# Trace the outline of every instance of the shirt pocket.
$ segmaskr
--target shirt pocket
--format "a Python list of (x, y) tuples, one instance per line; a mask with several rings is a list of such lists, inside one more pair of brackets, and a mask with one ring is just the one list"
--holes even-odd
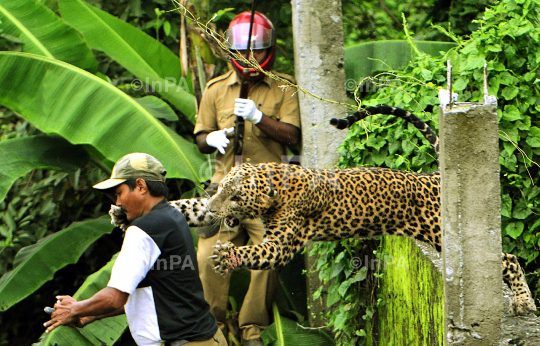
[(230, 109), (222, 110), (217, 112), (218, 127), (221, 129), (233, 127), (235, 126), (235, 121), (236, 117), (234, 113), (234, 109)]
[[(279, 113), (279, 108), (262, 106), (258, 108), (263, 114), (264, 115), (273, 119), (277, 121), (279, 121), (278, 115)], [(252, 129), (253, 135), (254, 135), (260, 138), (267, 138), (268, 136), (255, 125), (253, 125), (253, 131)]]

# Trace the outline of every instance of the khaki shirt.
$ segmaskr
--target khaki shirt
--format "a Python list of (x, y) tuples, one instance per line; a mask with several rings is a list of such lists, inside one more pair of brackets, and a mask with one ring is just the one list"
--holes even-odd
[[(206, 133), (226, 128), (234, 127), (235, 119), (234, 111), (235, 99), (239, 97), (241, 81), (237, 74), (232, 71), (210, 81), (201, 101), (194, 131), (195, 134)], [(251, 88), (248, 98), (254, 101), (258, 109), (265, 115), (279, 121), (293, 125), (300, 128), (300, 120), (298, 98), (295, 88), (290, 87), (284, 88), (278, 87), (284, 83), (281, 83), (266, 76)], [(286, 153), (286, 147), (272, 140), (256, 126), (245, 120), (245, 127), (242, 157), (242, 163), (282, 162), (283, 157)], [(225, 149), (226, 153), (224, 155), (218, 152), (216, 156), (215, 171), (211, 183), (219, 183), (234, 165), (234, 134), (231, 134), (230, 142)], [(280, 77), (295, 82), (289, 75), (275, 73)]]

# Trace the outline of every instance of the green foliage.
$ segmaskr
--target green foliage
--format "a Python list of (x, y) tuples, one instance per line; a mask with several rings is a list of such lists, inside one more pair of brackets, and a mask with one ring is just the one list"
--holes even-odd
[(5, 33), (5, 30), (2, 28), (3, 24), (1, 18), (0, 20), (0, 50), (20, 50), (22, 46), (22, 41), (16, 37), (12, 35)]
[[(113, 227), (110, 223), (110, 219), (108, 215), (97, 219), (74, 223), (62, 231), (46, 236), (33, 245), (25, 247), (18, 252), (14, 260), (13, 270), (3, 275), (0, 281), (0, 311), (6, 310), (32, 293), (44, 283), (52, 278), (57, 270), (69, 264), (75, 263), (88, 247), (104, 234), (112, 232)], [(68, 251), (57, 251), (63, 247), (72, 250)]]
[(143, 88), (157, 92), (184, 114), (189, 119), (194, 122), (196, 107), (195, 100), (191, 88), (191, 78), (182, 78), (182, 73), (177, 56), (161, 43), (132, 26), (103, 11), (91, 6), (80, 0), (61, 0), (59, 4), (63, 18), (81, 32), (92, 48), (104, 52), (138, 78), (130, 81), (130, 87), (137, 90)]
[[(346, 86), (349, 92), (353, 92), (357, 85), (356, 81), (360, 81), (365, 77), (373, 76), (378, 72), (390, 70), (400, 70), (406, 67), (409, 63), (414, 52), (409, 43), (405, 40), (387, 40), (385, 41), (375, 41), (362, 43), (350, 46), (345, 49), (344, 59), (345, 61)], [(418, 41), (414, 41), (416, 48), (420, 51), (436, 57), (440, 56), (440, 52), (446, 52), (457, 44), (450, 42)], [(373, 82), (361, 83), (360, 90), (365, 92), (380, 87), (376, 83), (381, 83), (376, 78)]]
[(329, 313), (322, 316), (334, 330), (337, 345), (348, 345), (360, 335), (365, 333), (366, 320), (370, 320), (370, 316), (366, 315), (364, 319), (360, 319), (361, 312), (369, 305), (369, 293), (362, 284), (368, 273), (369, 264), (365, 267), (364, 258), (361, 253), (366, 250), (366, 244), (356, 240), (346, 240), (339, 242), (326, 242), (316, 243), (310, 255), (319, 255), (315, 268), (310, 269), (317, 273), (323, 285), (314, 294), (314, 301), (326, 295), (326, 303), (329, 308)]
[[(204, 163), (202, 155), (195, 146), (165, 126), (131, 97), (97, 77), (73, 66), (62, 62), (24, 53), (0, 52), (0, 62), (5, 68), (0, 73), (0, 102), (16, 111), (31, 122), (42, 131), (48, 133), (58, 133), (74, 144), (89, 144), (103, 156), (113, 163), (128, 152), (147, 152), (157, 157), (166, 166), (170, 178), (186, 178), (199, 183), (199, 167)], [(132, 140), (133, 136), (137, 136), (137, 141)]]
[[(404, 12), (411, 23), (411, 35), (418, 39), (439, 39), (445, 35), (429, 26), (433, 23), (450, 22), (456, 34), (467, 34), (479, 26), (503, 30), (503, 19), (518, 25), (519, 30), (504, 35), (483, 33), (484, 41), (455, 61), (469, 62), (463, 80), (454, 81), (456, 86), (468, 99), (473, 99), (480, 79), (476, 67), (484, 54), (497, 57), (489, 68), (492, 75), (496, 70), (499, 80), (490, 84), (490, 91), (498, 92), (499, 102), (509, 103), (501, 108), (500, 118), (506, 121), (503, 135), (514, 140), (533, 160), (540, 143), (540, 124), (524, 105), (536, 105), (532, 100), (536, 95), (536, 70), (532, 67), (526, 71), (513, 68), (537, 49), (536, 42), (531, 43), (528, 53), (523, 53), (523, 41), (533, 30), (524, 20), (537, 25), (530, 1), (505, 1), (499, 25), (494, 25), (495, 19), (486, 17), (492, 24), (470, 21), (482, 15), (483, 2), (468, 0), (457, 2), (430, 0), (412, 2), (351, 0), (343, 2), (346, 45), (374, 39), (404, 39), (405, 35), (400, 27), (400, 13)], [(65, 29), (64, 22), (43, 9), (42, 3), (57, 14), (71, 8), (70, 22), (90, 41), (99, 64), (96, 76), (130, 95), (144, 96), (160, 94), (143, 89), (136, 91), (130, 83), (137, 77), (144, 79), (153, 71), (159, 78), (174, 77), (179, 81), (176, 54), (178, 50), (179, 15), (168, 0), (89, 0), (85, 2), (74, 0), (55, 1), (0, 0), (0, 4), (31, 3)], [(73, 173), (36, 170), (14, 182), (5, 200), (0, 203), (0, 212), (7, 220), (0, 239), (0, 274), (12, 270), (14, 256), (22, 247), (30, 245), (78, 220), (104, 214), (102, 199), (88, 188), (95, 182), (102, 180), (107, 173), (93, 166), (86, 165)], [(437, 165), (432, 151), (416, 130), (398, 121), (379, 117), (368, 120), (354, 129), (341, 150), (344, 156), (340, 165), (385, 165), (407, 170), (430, 171)], [(323, 247), (329, 261), (339, 256), (340, 260), (332, 265), (332, 271), (321, 264), (325, 281), (332, 285), (330, 300), (338, 313), (330, 316), (342, 342), (351, 344), (357, 336), (368, 335), (377, 304), (372, 298), (372, 292), (363, 285), (374, 277), (352, 267), (350, 261), (361, 244), (345, 242), (337, 247)], [(540, 222), (533, 222), (537, 209), (535, 182), (529, 183), (524, 167), (529, 168), (532, 178), (537, 176), (536, 168), (526, 164), (524, 157), (509, 140), (504, 140), (501, 158), (507, 173), (505, 177), (509, 182), (503, 195), (503, 213), (506, 230), (505, 245), (507, 250), (516, 248), (522, 257), (533, 258), (538, 246), (536, 231)], [(436, 129), (436, 116), (420, 111), (436, 102), (436, 89), (445, 79), (445, 66), (433, 59), (417, 55), (416, 62), (399, 75), (409, 77), (397, 79), (391, 74), (386, 86), (364, 100), (364, 105), (382, 102), (411, 109), (424, 118)], [(292, 29), (290, 24), (291, 2), (273, 1), (259, 6), (270, 18), (277, 28), (279, 48), (276, 69), (293, 75)], [(29, 123), (8, 110), (0, 108), (0, 141), (41, 133)], [(87, 11), (89, 3), (149, 34), (146, 38), (157, 38), (175, 54), (144, 55), (146, 50), (129, 40), (135, 31), (98, 10)], [(209, 13), (220, 11), (216, 24), (223, 31), (234, 15), (250, 8), (250, 0), (232, 0), (225, 2), (201, 1)], [(6, 27), (12, 23), (0, 16), (0, 50), (24, 51), (31, 40)], [(175, 121), (169, 110), (153, 102), (136, 105), (129, 103), (138, 109), (145, 108), (148, 114), (167, 117), (167, 124), (178, 133), (192, 135), (192, 122)], [(72, 36), (73, 40), (60, 45), (75, 54), (89, 52), (84, 39)], [(44, 43), (40, 30), (47, 22), (43, 14), (35, 17), (38, 30), (30, 30), (38, 39), (32, 41)], [(29, 321), (25, 310), (24, 333), (39, 328), (41, 315)], [(99, 27), (117, 38), (117, 45), (95, 37)], [(194, 105), (180, 105), (172, 98), (163, 97), (180, 112), (187, 116)], [(177, 69), (174, 73), (159, 73), (159, 60), (165, 55), (170, 57), (165, 67)], [(56, 334), (66, 344), (77, 344), (78, 336), (62, 336), (61, 328)], [(23, 89), (17, 86), (12, 99), (23, 98), (20, 94), (37, 92), (30, 87)], [(21, 342), (12, 342), (3, 329), (0, 344), (28, 344)], [(60, 127), (64, 120), (50, 119), (51, 124), (39, 125), (43, 128)], [(7, 69), (1, 68), (0, 73), (19, 75), (19, 65)], [(43, 98), (18, 103), (36, 107), (42, 104)], [(104, 170), (115, 159), (102, 153), (110, 159), (98, 163)], [(51, 298), (51, 290), (30, 296), (37, 301), (42, 295)], [(175, 180), (178, 190), (185, 190), (185, 182)], [(82, 140), (95, 129), (87, 128), (78, 140)], [(97, 256), (82, 255), (83, 262), (90, 262)], [(0, 315), (2, 326), (14, 319)], [(155, 46), (155, 42), (145, 39), (143, 48)], [(45, 86), (53, 86), (53, 76), (47, 76)], [(130, 143), (141, 140), (139, 136), (121, 140)], [(503, 40), (503, 45), (490, 44), (489, 40)], [(94, 158), (99, 157), (94, 148), (87, 147)], [(74, 84), (59, 83), (66, 89), (74, 88)], [(108, 136), (118, 130), (118, 126), (111, 126)], [(53, 109), (56, 104), (46, 99), (48, 108)], [(15, 307), (6, 313), (14, 314), (20, 311)], [(69, 281), (60, 277), (53, 284)], [(57, 95), (43, 93), (54, 101)], [(18, 28), (31, 28), (30, 22)], [(536, 259), (531, 259), (530, 267), (536, 265)], [(62, 64), (51, 60), (49, 66)], [(81, 108), (96, 106), (89, 102)], [(357, 318), (358, 311), (362, 311), (363, 318)], [(80, 273), (74, 280), (81, 283)], [(56, 59), (69, 59), (53, 54)], [(530, 91), (534, 96), (522, 97)], [(171, 160), (178, 158), (168, 152)], [(530, 90), (525, 90), (527, 85), (534, 85)], [(467, 79), (471, 73), (474, 81)], [(360, 151), (366, 155), (354, 154)]]
[(464, 45), (461, 50), (450, 55), (455, 71), (459, 78), (456, 82), (456, 91), (464, 96), (463, 100), (472, 101), (479, 101), (482, 97), (480, 65), (487, 60), (489, 75), (489, 94), (497, 96), (500, 134), (500, 161), (501, 167), (503, 250), (514, 253), (531, 264), (525, 270), (534, 271), (538, 266), (539, 245), (540, 237), (537, 230), (539, 224), (537, 216), (540, 211), (536, 196), (540, 193), (538, 186), (538, 164), (540, 156), (540, 122), (538, 118), (539, 74), (540, 59), (539, 50), (540, 23), (538, 15), (540, 11), (540, 2), (535, 0), (505, 0), (486, 12), (483, 19), (478, 21), (480, 27)]
[(170, 121), (175, 121), (180, 120), (176, 114), (167, 103), (160, 99), (154, 96), (150, 95), (143, 97), (139, 98), (135, 98), (136, 103), (137, 102), (151, 114), (158, 119), (162, 119)]
[[(375, 116), (367, 119), (362, 123), (357, 123), (351, 128), (345, 141), (340, 150), (342, 156), (338, 164), (341, 167), (370, 166), (381, 166), (396, 169), (419, 172), (430, 172), (437, 169), (437, 158), (430, 144), (414, 126), (401, 119), (387, 116)], [(379, 93), (382, 98), (365, 101), (362, 105), (389, 104), (400, 107), (396, 104), (402, 104), (404, 109), (411, 110), (426, 122), (436, 131), (438, 127), (436, 114), (429, 114), (419, 111), (420, 105), (427, 107), (427, 102), (437, 100), (433, 97), (426, 97), (419, 103), (412, 101), (420, 94), (427, 95), (436, 93), (435, 89), (428, 85), (415, 84), (407, 86), (407, 91), (398, 90), (393, 93), (383, 94), (384, 90)], [(417, 73), (422, 73), (422, 69), (418, 69)]]
[(280, 315), (279, 311), (275, 303), (273, 309), (274, 323), (262, 332), (261, 336), (266, 345), (279, 346), (293, 345), (304, 346), (324, 345), (329, 346), (335, 345), (334, 339), (321, 329), (314, 329), (306, 328), (291, 320)]
[[(15, 255), (21, 248), (35, 243), (45, 236), (65, 227), (79, 218), (84, 205), (89, 212), (96, 206), (93, 192), (83, 190), (87, 179), (94, 181), (106, 177), (97, 173), (95, 168), (88, 167), (84, 175), (79, 168), (88, 160), (88, 156), (81, 146), (73, 146), (61, 138), (41, 135), (35, 136), (38, 131), (29, 123), (16, 117), (10, 110), (0, 109), (1, 126), (0, 131), (0, 145), (3, 154), (4, 172), (11, 173), (3, 178), (3, 186), (10, 189), (5, 199), (0, 204), (0, 218), (3, 222), (0, 226), (0, 276), (12, 269)], [(61, 172), (42, 170), (47, 167), (65, 171)], [(21, 177), (13, 182), (14, 176)]]
[(20, 179), (14, 185), (8, 198), (0, 204), (0, 214), (2, 221), (0, 232), (2, 239), (0, 243), (0, 274), (2, 275), (12, 268), (15, 255), (21, 248), (33, 244), (46, 235), (49, 227), (53, 228), (59, 224), (52, 221), (60, 217), (60, 199), (63, 195), (62, 189), (66, 187), (67, 173), (46, 174), (42, 171), (35, 171), (24, 180)]
[(450, 41), (448, 37), (432, 28), (431, 24), (440, 24), (450, 28), (455, 34), (467, 35), (476, 29), (477, 25), (471, 21), (482, 16), (484, 8), (494, 0), (479, 1), (475, 0), (452, 1), (442, 0), (401, 1), (397, 0), (369, 0), (365, 1), (346, 0), (342, 1), (345, 44), (345, 48), (360, 42), (384, 40), (406, 39), (401, 18), (403, 13), (410, 23), (409, 28), (415, 40)]
[(173, 52), (177, 53), (179, 25), (178, 12), (171, 11), (174, 7), (171, 0), (154, 0), (150, 1), (134, 0), (130, 1), (116, 0), (111, 1), (93, 0), (89, 0), (85, 2), (112, 15), (125, 22), (127, 22), (169, 47)]
[(0, 200), (3, 200), (14, 182), (19, 178), (26, 175), (35, 169), (51, 169), (69, 172), (73, 172), (77, 170), (90, 159), (83, 146), (74, 146), (64, 139), (56, 136), (42, 136), (30, 136), (9, 140), (0, 141), (0, 160), (4, 166), (0, 174)]
[[(22, 249), (36, 243), (45, 237), (65, 228), (74, 221), (89, 217), (103, 216), (101, 196), (87, 188), (88, 185), (105, 178), (105, 174), (89, 164), (84, 169), (71, 173), (42, 170), (34, 170), (14, 183), (5, 200), (0, 203), (0, 215), (2, 215), (2, 228), (5, 224), (3, 218), (11, 218), (15, 226), (7, 235), (3, 230), (0, 239), (0, 276), (13, 269), (15, 255)], [(108, 249), (102, 247), (99, 251), (100, 255), (83, 256), (84, 264), (78, 264), (76, 271), (72, 265), (63, 270), (63, 274), (56, 273), (54, 280), (47, 283), (29, 297), (4, 313), (0, 313), (0, 323), (3, 327), (0, 336), (0, 345), (28, 345), (36, 340), (42, 330), (42, 324), (47, 316), (42, 310), (45, 305), (54, 303), (54, 295), (75, 292), (67, 287), (78, 286), (82, 281), (76, 276), (85, 272), (90, 273), (99, 268), (100, 261), (107, 260)], [(29, 286), (16, 284), (12, 291), (4, 286), (4, 294), (19, 294), (21, 290), (27, 291)], [(33, 267), (32, 274), (24, 273), (14, 280), (41, 280), (41, 276), (35, 275)], [(64, 251), (61, 245), (53, 248), (50, 252), (62, 251), (69, 255), (72, 251)], [(24, 123), (18, 122), (15, 127), (21, 129), (25, 127)], [(49, 263), (47, 254), (42, 260), (44, 264)]]
[[(23, 51), (61, 60), (94, 73), (97, 68), (97, 64), (96, 60), (87, 44), (72, 27), (68, 25), (48, 8), (42, 4), (33, 0), (0, 0), (0, 19), (2, 22), (2, 29), (3, 33), (19, 39), (23, 45)], [(47, 30), (43, 30), (42, 23), (48, 23)]]

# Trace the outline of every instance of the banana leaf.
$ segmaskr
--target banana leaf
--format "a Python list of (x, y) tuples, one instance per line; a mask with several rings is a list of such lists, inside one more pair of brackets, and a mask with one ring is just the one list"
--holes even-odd
[(286, 346), (294, 345), (295, 346), (330, 346), (335, 345), (335, 342), (331, 336), (321, 329), (315, 328), (306, 328), (301, 326), (297, 323), (280, 315), (280, 314), (275, 303), (273, 306), (274, 318), (274, 323), (262, 332), (261, 335), (265, 345)]
[[(346, 80), (359, 81), (364, 77), (373, 76), (382, 71), (399, 70), (405, 68), (412, 58), (412, 49), (407, 41), (393, 40), (362, 43), (346, 48), (344, 56)], [(413, 41), (419, 51), (434, 56), (439, 56), (439, 52), (445, 52), (457, 45), (451, 42), (423, 41)], [(355, 84), (347, 82), (347, 90), (354, 90)]]
[[(32, 345), (35, 346), (70, 346), (74, 345), (81, 346), (111, 346), (118, 340), (126, 329), (127, 325), (127, 321), (125, 315), (118, 315), (120, 316), (111, 317), (94, 322), (81, 329), (62, 326), (54, 330), (48, 334), (43, 334), (40, 338), (40, 342)], [(112, 268), (116, 259), (115, 255), (108, 264), (95, 273), (89, 276), (73, 296), (76, 300), (83, 300), (89, 298), (106, 286), (110, 278)]]
[[(4, 311), (31, 294), (43, 284), (53, 278), (55, 272), (66, 265), (76, 263), (87, 248), (103, 235), (112, 232), (113, 228), (109, 215), (96, 219), (74, 223), (62, 231), (44, 237), (35, 244), (22, 248), (17, 254), (14, 260), (14, 268), (0, 278), (0, 311)], [(59, 249), (69, 249), (69, 251), (59, 251)]]
[(0, 27), (4, 33), (17, 37), (24, 43), (23, 51), (61, 60), (93, 73), (97, 71), (97, 61), (88, 45), (75, 29), (70, 26), (47, 7), (41, 3), (34, 0), (0, 0)]
[(158, 41), (131, 25), (107, 13), (80, 0), (59, 0), (60, 8), (63, 18), (82, 33), (92, 48), (104, 52), (140, 79), (132, 83), (132, 88), (140, 88), (145, 87), (150, 91), (156, 91), (174, 106), (194, 122), (196, 110), (196, 102), (190, 84), (190, 79), (183, 79), (178, 57)]
[(146, 96), (141, 98), (135, 98), (135, 102), (136, 101), (150, 113), (156, 117), (156, 118), (171, 121), (177, 121), (178, 117), (168, 104), (159, 98), (154, 96)]
[(82, 145), (73, 145), (61, 137), (57, 136), (52, 136), (40, 135), (6, 140), (0, 142), (0, 161), (2, 165), (0, 169), (0, 202), (4, 199), (7, 193), (15, 181), (35, 169), (51, 169), (72, 172), (78, 169), (82, 166), (89, 160), (89, 156)]
[(199, 173), (205, 159), (194, 144), (189, 142), (165, 126), (132, 98), (103, 80), (85, 71), (60, 61), (26, 53), (0, 52), (0, 104), (10, 108), (32, 123), (43, 132), (58, 134), (74, 144), (89, 144), (111, 162), (115, 162), (125, 154), (133, 152), (146, 152), (158, 158), (168, 170), (168, 177), (189, 179), (198, 184), (201, 180)]

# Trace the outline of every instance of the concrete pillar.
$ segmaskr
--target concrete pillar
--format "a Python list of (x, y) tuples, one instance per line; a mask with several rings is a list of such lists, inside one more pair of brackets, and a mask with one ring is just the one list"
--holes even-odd
[(501, 331), (501, 320), (504, 314), (504, 305), (502, 287), (500, 190), (497, 109), (496, 100), (486, 104), (463, 104), (450, 108), (440, 107), (440, 135), (441, 145), (440, 158), (441, 180), (441, 224), (443, 232), (443, 270), (445, 310), (445, 345), (497, 345), (499, 340)]
[[(342, 102), (346, 102), (344, 60), (343, 34), (341, 1), (315, 0), (292, 0), (292, 18), (295, 58), (295, 75), (298, 85), (317, 96), (326, 99)], [(328, 123), (331, 117), (346, 117), (346, 110), (343, 106), (323, 101), (299, 91), (302, 128), (302, 141), (301, 164), (306, 167), (319, 168), (329, 168), (336, 164), (339, 158), (337, 149), (343, 142), (347, 131), (338, 131)], [(320, 326), (325, 323), (319, 319), (319, 313), (326, 310), (326, 304), (324, 299), (312, 300), (313, 294), (322, 283), (318, 279), (318, 272), (308, 275), (307, 284), (308, 306), (310, 306), (309, 317), (311, 326)], [(306, 268), (313, 268), (317, 258), (306, 256)], [(308, 244), (307, 248), (309, 253), (312, 246)]]
[[(321, 98), (346, 103), (344, 61), (343, 33), (341, 1), (315, 0), (292, 0), (292, 17), (295, 59), (295, 75), (298, 85)], [(327, 168), (333, 166), (339, 158), (337, 149), (342, 143), (346, 135), (346, 131), (339, 131), (328, 125), (330, 117), (346, 117), (346, 109), (340, 105), (323, 101), (301, 92), (299, 94), (302, 125), (302, 166), (317, 168)]]

